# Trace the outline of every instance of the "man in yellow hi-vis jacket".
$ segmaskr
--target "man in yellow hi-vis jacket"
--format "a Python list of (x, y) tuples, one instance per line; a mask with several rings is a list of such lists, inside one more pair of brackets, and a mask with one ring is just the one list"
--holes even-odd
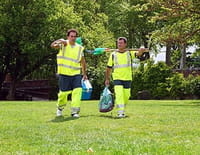
[(119, 39), (118, 37), (117, 43), (118, 49), (110, 54), (110, 55), (107, 66), (106, 71), (105, 85), (109, 85), (110, 81), (110, 74), (113, 69), (112, 76), (114, 83), (114, 87), (115, 99), (116, 107), (118, 115), (118, 118), (122, 118), (125, 117), (125, 106), (127, 103), (130, 97), (130, 93), (132, 77), (132, 60), (137, 56), (141, 56), (145, 50), (144, 48), (139, 49), (139, 51), (132, 51), (126, 50), (127, 43), (127, 39), (124, 37), (120, 37)]
[(67, 33), (67, 40), (61, 39), (59, 39), (55, 41), (51, 44), (51, 47), (54, 48), (59, 49), (59, 53), (57, 55), (57, 71), (59, 78), (59, 91), (58, 95), (57, 112), (57, 116), (62, 116), (62, 112), (66, 104), (68, 95), (72, 93), (71, 112), (71, 116), (74, 117), (79, 117), (80, 108), (82, 91), (81, 80), (82, 79), (81, 70), (82, 68), (83, 80), (87, 79), (86, 70), (86, 64), (84, 56), (83, 51), (84, 48), (80, 45), (76, 43), (76, 38), (78, 34), (77, 30), (73, 29), (69, 29)]

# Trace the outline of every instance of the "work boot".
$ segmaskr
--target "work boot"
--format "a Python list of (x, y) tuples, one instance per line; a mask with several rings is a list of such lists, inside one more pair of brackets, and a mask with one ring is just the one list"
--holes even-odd
[(58, 117), (62, 116), (62, 109), (59, 109), (58, 107), (56, 115)]
[(117, 118), (125, 118), (125, 114), (118, 114)]
[(75, 118), (79, 118), (80, 117), (78, 113), (74, 113), (70, 115)]

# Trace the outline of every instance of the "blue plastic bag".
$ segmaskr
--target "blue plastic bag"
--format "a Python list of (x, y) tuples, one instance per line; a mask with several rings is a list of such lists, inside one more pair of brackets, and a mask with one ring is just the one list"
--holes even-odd
[(110, 91), (107, 86), (106, 86), (103, 91), (100, 97), (99, 106), (99, 111), (102, 112), (107, 112), (111, 111), (114, 107), (114, 99), (113, 95)]

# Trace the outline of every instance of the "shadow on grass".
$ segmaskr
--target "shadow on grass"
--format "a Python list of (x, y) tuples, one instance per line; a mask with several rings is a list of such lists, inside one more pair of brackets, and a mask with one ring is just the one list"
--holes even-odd
[(119, 118), (115, 116), (114, 117), (111, 113), (111, 115), (100, 115), (100, 117), (112, 119), (125, 119), (130, 117), (128, 116), (123, 117), (125, 118)]
[(52, 122), (57, 123), (62, 122), (75, 120), (83, 118), (92, 117), (98, 117), (95, 115), (83, 115), (79, 118), (75, 118), (70, 116), (69, 117), (65, 117), (63, 116), (57, 117), (57, 116), (53, 119), (47, 122)]
[[(53, 119), (47, 122), (61, 123), (60, 122), (72, 121), (75, 120), (80, 119), (80, 118), (69, 117), (59, 116), (61, 117), (56, 117)], [(93, 115), (86, 115), (88, 116), (84, 115), (86, 116), (81, 116), (81, 118), (88, 117), (98, 117), (110, 119), (116, 120), (129, 118), (129, 116), (125, 116), (124, 118), (119, 118), (115, 116), (111, 115), (99, 115), (101, 116)]]
[(89, 114), (90, 115), (82, 115), (79, 117), (83, 118), (92, 117), (97, 117), (97, 115), (93, 115)]
[(59, 116), (61, 117), (56, 117), (48, 122), (53, 122), (57, 123), (62, 122), (76, 120), (80, 118), (69, 117)]
[(193, 101), (189, 103), (188, 104), (188, 105), (195, 106), (200, 106), (200, 100), (198, 101)]

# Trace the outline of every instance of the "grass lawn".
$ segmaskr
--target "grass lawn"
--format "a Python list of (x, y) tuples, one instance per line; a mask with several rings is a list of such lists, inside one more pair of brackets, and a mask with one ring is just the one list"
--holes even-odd
[(69, 103), (64, 111), (64, 117), (57, 118), (55, 117), (56, 105), (56, 101), (39, 101), (35, 102), (23, 101), (14, 101), (10, 102), (4, 101), (0, 102), (0, 155), (15, 154), (23, 155), (26, 154), (32, 154), (36, 155), (41, 154), (80, 154), (80, 155), (93, 153), (87, 153), (88, 148), (92, 148), (94, 154), (105, 155), (109, 154), (110, 155), (162, 155), (164, 154), (171, 155), (177, 154), (182, 155), (195, 155), (200, 154), (200, 100), (153, 100), (141, 101), (132, 101), (128, 104), (126, 113), (128, 117), (121, 119), (115, 119), (115, 112), (111, 113), (98, 113), (98, 101), (83, 101), (80, 115), (82, 116), (78, 119), (72, 119), (70, 116), (70, 108)]

